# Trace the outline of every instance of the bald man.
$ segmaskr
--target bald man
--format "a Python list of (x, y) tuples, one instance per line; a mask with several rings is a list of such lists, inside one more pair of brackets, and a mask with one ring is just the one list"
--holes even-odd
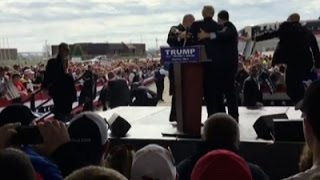
[(204, 6), (202, 12), (203, 20), (197, 21), (192, 24), (190, 32), (192, 33), (192, 35), (195, 45), (201, 45), (205, 46), (205, 49), (209, 62), (204, 63), (204, 98), (207, 108), (208, 116), (209, 116), (215, 113), (223, 111), (221, 108), (223, 108), (221, 104), (223, 104), (223, 99), (218, 91), (216, 87), (217, 86), (218, 78), (221, 76), (218, 72), (220, 67), (221, 59), (221, 55), (218, 46), (219, 45), (216, 40), (212, 40), (208, 38), (204, 39), (198, 39), (198, 37), (201, 32), (212, 33), (217, 33), (219, 29), (219, 26), (217, 22), (213, 20), (215, 12), (214, 8), (211, 6)]
[[(170, 29), (168, 36), (167, 43), (168, 43), (170, 47), (181, 47), (185, 46), (192, 45), (192, 41), (191, 37), (190, 30), (191, 26), (195, 20), (194, 16), (192, 14), (188, 14), (183, 17), (183, 19), (182, 23), (177, 26), (172, 26)], [(172, 96), (171, 111), (169, 120), (172, 122), (176, 121), (176, 111), (175, 107), (176, 103), (175, 98), (174, 74), (174, 69), (172, 64), (170, 64), (169, 69), (169, 77), (170, 85), (169, 92)]]
[(319, 49), (316, 38), (312, 32), (308, 29), (300, 24), (300, 14), (294, 13), (289, 16), (286, 22), (281, 24), (278, 30), (255, 37), (256, 41), (262, 41), (274, 38), (279, 38), (280, 41), (276, 50), (274, 54), (273, 61), (273, 65), (278, 64), (287, 64), (286, 75), (286, 83), (287, 93), (289, 97), (290, 97), (294, 104), (296, 104), (304, 97), (305, 89), (303, 81), (308, 79), (313, 68), (316, 72), (320, 67), (320, 54)]

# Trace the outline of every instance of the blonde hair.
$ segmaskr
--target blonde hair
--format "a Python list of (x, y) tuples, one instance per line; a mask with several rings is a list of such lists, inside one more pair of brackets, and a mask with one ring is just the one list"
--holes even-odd
[(204, 6), (202, 12), (203, 17), (213, 17), (215, 13), (215, 10), (213, 6), (207, 5), (208, 6)]

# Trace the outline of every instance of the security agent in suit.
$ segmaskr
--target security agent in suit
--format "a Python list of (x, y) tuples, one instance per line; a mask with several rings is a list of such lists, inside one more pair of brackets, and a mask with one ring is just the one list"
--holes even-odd
[[(189, 31), (192, 24), (195, 20), (194, 16), (192, 14), (188, 14), (183, 17), (183, 22), (177, 26), (173, 26), (170, 30), (168, 36), (167, 43), (168, 43), (170, 47), (181, 47), (185, 46), (192, 45), (192, 39), (190, 39), (190, 34), (187, 32)], [(174, 68), (173, 64), (170, 64), (169, 69), (169, 80), (170, 84), (169, 91), (170, 95), (172, 95), (171, 107), (170, 118), (169, 117), (170, 122), (176, 121), (176, 107), (175, 109), (176, 104), (175, 95)]]
[(238, 32), (236, 28), (233, 23), (229, 21), (229, 14), (226, 10), (221, 10), (218, 15), (218, 22), (221, 26), (219, 31), (215, 33), (209, 33), (202, 31), (198, 36), (199, 40), (206, 39), (216, 40), (219, 44), (218, 48), (220, 52), (221, 56), (221, 61), (217, 61), (216, 66), (216, 71), (219, 75), (216, 81), (216, 88), (218, 108), (218, 112), (225, 112), (224, 97), (226, 98), (227, 102), (228, 112), (234, 119), (238, 120), (239, 115), (238, 108), (238, 102), (237, 97), (238, 97), (235, 85), (235, 79), (238, 67)]
[(144, 86), (139, 84), (140, 83), (134, 83), (130, 92), (130, 106), (156, 106), (158, 102), (157, 94), (153, 91)]
[(164, 85), (164, 81), (166, 76), (164, 68), (159, 65), (156, 71), (155, 72), (154, 77), (156, 85), (158, 100), (159, 101), (160, 101), (164, 102), (163, 97)]
[(287, 94), (296, 105), (304, 96), (305, 90), (303, 82), (310, 74), (313, 68), (316, 72), (320, 67), (320, 54), (318, 45), (315, 37), (312, 32), (305, 27), (300, 24), (300, 16), (297, 14), (293, 14), (289, 16), (287, 21), (281, 24), (278, 30), (255, 37), (256, 41), (261, 41), (270, 39), (278, 37), (280, 41), (274, 54), (273, 61), (273, 65), (278, 64), (287, 64), (286, 77), (286, 82)]
[(54, 107), (53, 111), (55, 118), (61, 121), (68, 121), (70, 118), (70, 114), (72, 110), (72, 104), (76, 101), (77, 95), (76, 90), (74, 84), (73, 77), (67, 73), (68, 62), (69, 56), (69, 52), (70, 50), (68, 44), (62, 42), (58, 47), (59, 51), (57, 57), (49, 60), (47, 64), (46, 70), (44, 76), (44, 81), (42, 85), (43, 91), (48, 94), (52, 97), (54, 103)]
[(197, 21), (192, 24), (190, 31), (192, 35), (195, 45), (204, 45), (207, 56), (207, 58), (211, 61), (204, 63), (204, 98), (207, 108), (208, 116), (213, 114), (219, 112), (219, 108), (221, 108), (221, 102), (223, 102), (222, 98), (218, 96), (218, 92), (217, 85), (218, 79), (221, 75), (217, 73), (219, 68), (219, 64), (221, 64), (221, 60), (220, 52), (217, 40), (211, 40), (210, 38), (198, 39), (198, 34), (200, 35), (201, 32), (213, 33), (217, 33), (219, 29), (219, 26), (217, 22), (213, 20), (214, 12), (214, 8), (211, 6), (204, 6), (202, 13), (204, 19), (200, 21)]
[(263, 106), (262, 102), (263, 100), (263, 95), (262, 91), (260, 87), (260, 82), (259, 78), (260, 74), (260, 70), (258, 65), (255, 65), (250, 68), (250, 76), (244, 81), (243, 90), (243, 105), (249, 108), (258, 108)]
[(110, 72), (108, 75), (109, 80), (108, 83), (108, 84), (104, 91), (105, 95), (102, 95), (106, 97), (105, 98), (103, 103), (109, 103), (109, 107), (113, 109), (114, 108), (121, 106), (128, 106), (130, 103), (130, 92), (129, 87), (126, 80), (122, 78), (116, 77), (114, 73)]

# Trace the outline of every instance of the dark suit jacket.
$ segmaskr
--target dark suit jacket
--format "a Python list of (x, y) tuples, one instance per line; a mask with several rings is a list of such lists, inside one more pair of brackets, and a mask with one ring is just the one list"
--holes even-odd
[(107, 101), (109, 102), (109, 106), (112, 108), (115, 108), (121, 106), (128, 106), (130, 102), (130, 91), (128, 86), (126, 80), (122, 79), (116, 79), (114, 80), (110, 80), (108, 83), (108, 87), (106, 92), (107, 94)]
[(263, 95), (260, 87), (260, 91), (259, 88), (256, 82), (252, 77), (248, 77), (245, 81), (244, 83), (243, 94), (243, 102), (244, 106), (251, 107), (255, 107), (257, 102), (262, 102), (263, 100)]
[[(132, 89), (130, 95), (132, 96), (130, 97), (132, 104), (131, 102), (131, 106), (156, 106), (157, 104), (157, 94), (146, 87), (142, 86), (140, 86), (140, 87)], [(148, 97), (148, 93), (153, 97), (150, 98)], [(134, 97), (136, 99), (133, 101)]]
[(217, 22), (216, 22), (211, 18), (206, 18), (203, 20), (197, 21), (192, 24), (190, 31), (192, 34), (193, 40), (193, 44), (196, 45), (204, 45), (208, 59), (211, 59), (213, 63), (214, 62), (220, 61), (221, 59), (219, 51), (219, 45), (217, 40), (204, 39), (200, 41), (199, 41), (197, 36), (201, 31), (201, 29), (208, 33), (217, 33), (219, 29), (219, 26)]
[(301, 66), (311, 68), (314, 64), (316, 67), (320, 67), (320, 54), (318, 45), (315, 37), (311, 31), (304, 27), (300, 23), (290, 22), (283, 22), (277, 31), (269, 32), (262, 35), (258, 35), (256, 38), (256, 41), (261, 41), (279, 37), (280, 41), (275, 52), (275, 55), (273, 60), (273, 64), (284, 63), (288, 64), (288, 66)]
[(64, 63), (62, 58), (58, 55), (57, 57), (49, 60), (47, 64), (45, 73), (44, 74), (44, 79), (42, 84), (42, 88), (48, 90), (51, 96), (54, 94), (56, 94), (57, 88), (62, 85), (61, 82), (65, 77), (66, 72), (65, 69)]
[[(170, 47), (182, 47), (184, 44), (184, 40), (178, 40), (178, 33), (174, 32), (174, 28), (175, 29), (181, 32), (187, 31), (186, 30), (182, 24), (177, 25), (179, 26), (172, 26), (168, 34), (167, 42)], [(173, 95), (175, 90), (174, 81), (174, 69), (173, 64), (170, 64), (169, 67), (169, 78), (170, 84), (169, 91), (170, 95)], [(185, 46), (192, 45), (192, 39), (188, 39)]]
[(236, 28), (233, 23), (229, 22), (225, 22), (221, 30), (216, 33), (216, 37), (218, 41), (219, 45), (219, 49), (222, 56), (222, 65), (227, 67), (228, 69), (233, 70), (235, 74), (238, 66), (238, 54), (239, 56), (238, 49), (238, 32)]

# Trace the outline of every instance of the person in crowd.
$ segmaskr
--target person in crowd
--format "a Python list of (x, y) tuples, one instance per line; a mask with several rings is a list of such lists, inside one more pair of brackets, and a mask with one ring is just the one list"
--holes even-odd
[(139, 72), (136, 68), (134, 68), (131, 73), (130, 73), (128, 78), (129, 82), (130, 86), (131, 85), (136, 82), (141, 82), (142, 77), (141, 76)]
[(229, 14), (226, 10), (221, 10), (218, 15), (218, 23), (221, 25), (222, 29), (221, 31), (209, 33), (202, 31), (198, 36), (199, 40), (208, 39), (217, 40), (219, 44), (219, 48), (221, 55), (221, 61), (217, 61), (215, 64), (217, 72), (219, 75), (215, 82), (216, 88), (218, 90), (216, 95), (219, 105), (218, 112), (226, 112), (224, 104), (224, 96), (227, 101), (228, 113), (232, 116), (238, 121), (239, 116), (238, 103), (238, 97), (236, 93), (235, 84), (235, 78), (238, 66), (238, 32), (234, 24), (229, 21)]
[(65, 178), (65, 180), (128, 180), (125, 177), (116, 171), (111, 169), (97, 166), (90, 166), (78, 170), (72, 173), (72, 174)]
[(214, 8), (211, 6), (204, 6), (202, 13), (203, 17), (203, 20), (194, 22), (191, 27), (190, 31), (192, 34), (194, 39), (195, 45), (204, 45), (207, 57), (211, 62), (205, 62), (203, 67), (204, 67), (204, 99), (207, 107), (208, 117), (213, 114), (219, 112), (219, 106), (223, 100), (219, 95), (217, 87), (217, 84), (221, 75), (217, 72), (221, 72), (219, 71), (221, 60), (221, 53), (220, 53), (218, 41), (207, 38), (203, 39), (197, 37), (200, 37), (202, 33), (206, 32), (207, 33), (217, 33), (219, 30), (219, 24), (215, 21), (213, 19), (215, 12)]
[(93, 102), (96, 97), (97, 89), (97, 85), (98, 75), (94, 73), (91, 65), (89, 65), (87, 70), (83, 75), (83, 80), (84, 82), (82, 87), (81, 90), (79, 98), (79, 105), (85, 104), (84, 105), (84, 111), (88, 111), (87, 110), (91, 111), (94, 109), (93, 106)]
[[(69, 175), (73, 171), (82, 167), (90, 165), (97, 165), (101, 166), (104, 165), (104, 161), (108, 147), (108, 127), (107, 123), (105, 119), (93, 112), (84, 112), (74, 117), (70, 122), (68, 129), (68, 133), (70, 137), (70, 142), (63, 146), (53, 154), (53, 158), (61, 170), (64, 176)], [(45, 132), (45, 129), (41, 130)]]
[(313, 154), (307, 144), (306, 144), (303, 149), (301, 156), (300, 155), (299, 170), (301, 172), (303, 172), (311, 168), (312, 168), (313, 164)]
[(6, 91), (5, 84), (8, 79), (5, 77), (5, 71), (3, 67), (0, 67), (0, 97), (4, 97), (6, 93)]
[(261, 89), (259, 75), (260, 77), (260, 70), (259, 65), (253, 65), (250, 69), (250, 75), (245, 81), (243, 87), (243, 105), (250, 108), (258, 108), (263, 106), (263, 94)]
[(56, 119), (66, 122), (66, 121), (70, 120), (70, 114), (72, 110), (72, 106), (74, 101), (76, 101), (77, 95), (73, 79), (73, 77), (67, 74), (69, 55), (70, 50), (68, 44), (64, 43), (61, 43), (58, 48), (59, 51), (57, 57), (49, 60), (46, 69), (43, 83), (42, 84), (42, 88), (44, 92), (52, 97), (54, 103), (54, 107), (53, 112)]
[(130, 91), (127, 83), (125, 79), (121, 78), (117, 78), (113, 72), (111, 72), (108, 74), (108, 78), (109, 80), (104, 92), (103, 90), (101, 93), (105, 93), (105, 99), (103, 99), (107, 101), (102, 103), (106, 103), (108, 102), (110, 108), (115, 108), (121, 106), (128, 106), (130, 103)]
[(307, 144), (311, 151), (313, 155), (313, 163), (311, 168), (303, 172), (286, 179), (289, 180), (301, 180), (310, 179), (314, 175), (319, 173), (320, 169), (319, 160), (320, 162), (320, 125), (319, 121), (320, 117), (320, 113), (319, 109), (320, 105), (320, 81), (316, 80), (310, 85), (305, 94), (304, 99), (297, 104), (296, 109), (300, 109), (302, 111), (304, 120), (303, 119), (304, 130), (304, 134)]
[(30, 69), (25, 69), (23, 75), (22, 84), (23, 82), (23, 84), (26, 88), (28, 93), (33, 93), (34, 91), (34, 84), (33, 86), (34, 75), (35, 73)]
[(250, 170), (246, 161), (238, 155), (230, 151), (224, 150), (216, 150), (210, 152), (202, 157), (197, 163), (194, 168), (192, 172), (191, 180), (209, 180), (214, 179), (233, 180), (237, 179), (238, 180), (252, 180)]
[(12, 75), (12, 81), (18, 91), (20, 95), (20, 96), (24, 97), (22, 96), (26, 96), (28, 95), (26, 87), (25, 87), (21, 81), (21, 77), (20, 74), (16, 73)]
[(240, 61), (238, 67), (238, 69), (236, 75), (236, 86), (239, 97), (238, 95), (238, 102), (241, 103), (242, 103), (241, 96), (240, 98), (240, 93), (243, 93), (243, 86), (244, 82), (249, 76), (249, 75), (245, 68), (244, 63)]
[(158, 97), (156, 93), (148, 88), (138, 83), (134, 83), (130, 92), (131, 100), (130, 106), (156, 106), (158, 102)]
[[(192, 45), (192, 40), (189, 32), (192, 24), (195, 20), (194, 16), (191, 14), (186, 14), (183, 18), (183, 19), (182, 23), (177, 26), (172, 26), (168, 34), (167, 42), (170, 47), (181, 47), (185, 46)], [(169, 83), (170, 81), (169, 88), (169, 93), (172, 97), (171, 104), (171, 108), (169, 120), (171, 122), (177, 121), (176, 118), (176, 99), (175, 92), (174, 69), (174, 65), (170, 64), (168, 70), (169, 68)]]
[(166, 76), (166, 72), (163, 67), (164, 66), (159, 65), (160, 67), (159, 66), (155, 72), (155, 73), (154, 77), (157, 91), (158, 100), (164, 102), (163, 97), (164, 85), (164, 81)]
[(120, 145), (113, 148), (112, 149), (109, 153), (106, 159), (106, 167), (113, 169), (117, 171), (129, 179), (131, 179), (131, 171), (133, 159), (135, 152), (134, 148), (128, 145)]
[(176, 168), (174, 164), (174, 159), (172, 154), (171, 151), (160, 146), (154, 144), (150, 144), (139, 150), (134, 157), (132, 166), (131, 177), (132, 180), (142, 180), (177, 180), (178, 178), (178, 174), (176, 170)]
[[(36, 118), (29, 108), (23, 105), (18, 104), (14, 104), (6, 107), (0, 114), (0, 127), (12, 127), (9, 132), (12, 134), (18, 133), (14, 130), (19, 126), (28, 126), (32, 124)], [(46, 158), (40, 155), (35, 149), (28, 145), (16, 145), (12, 147), (18, 148), (24, 152), (31, 161), (36, 172), (42, 177), (46, 179), (51, 179), (55, 180), (62, 179), (61, 173), (57, 166), (52, 162)], [(12, 142), (9, 140), (6, 145), (8, 147), (12, 146)], [(2, 137), (1, 130), (0, 132)]]
[(254, 37), (256, 41), (261, 41), (278, 37), (280, 41), (276, 50), (274, 54), (273, 64), (287, 64), (286, 75), (286, 84), (287, 94), (296, 105), (303, 97), (305, 92), (304, 84), (302, 83), (308, 76), (314, 67), (316, 72), (320, 66), (320, 54), (318, 44), (316, 39), (313, 33), (305, 27), (300, 24), (300, 14), (293, 14), (289, 16), (287, 21), (281, 24), (278, 30)]
[(36, 176), (35, 170), (34, 170), (30, 160), (24, 153), (16, 149), (13, 149), (10, 148), (6, 149), (0, 150), (0, 165), (1, 173), (0, 177), (1, 179), (20, 180), (36, 180), (37, 174)]
[[(205, 141), (203, 143), (199, 143), (197, 147), (197, 151), (190, 157), (184, 160), (178, 164), (177, 168), (180, 179), (189, 180), (191, 176), (192, 169), (194, 169), (195, 165), (199, 159), (207, 153), (214, 150), (222, 149), (234, 152), (238, 154), (239, 150), (240, 137), (239, 128), (235, 119), (227, 114), (221, 113), (217, 113), (217, 114), (210, 116), (205, 123), (203, 132), (202, 137)], [(268, 177), (259, 166), (255, 165), (251, 163), (245, 163), (250, 166), (250, 170), (253, 180), (268, 180)]]

